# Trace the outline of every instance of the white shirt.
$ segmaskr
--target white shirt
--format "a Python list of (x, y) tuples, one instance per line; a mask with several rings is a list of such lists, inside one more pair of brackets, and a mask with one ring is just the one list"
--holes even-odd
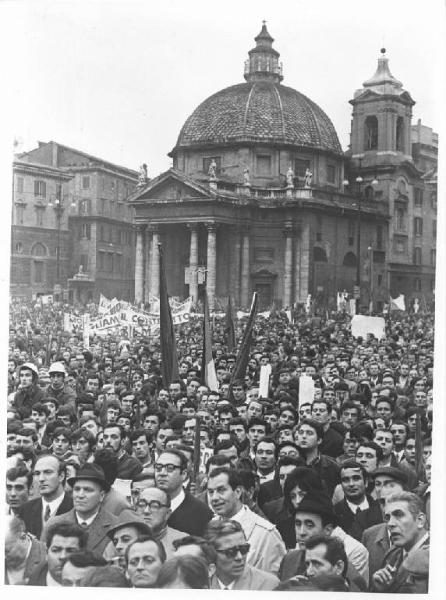
[(64, 491), (60, 496), (50, 502), (47, 502), (42, 496), (42, 520), (44, 523), (44, 518), (47, 507), (48, 505), (50, 509), (50, 517), (54, 516), (56, 513), (58, 509), (64, 498)]
[(226, 585), (225, 585), (220, 581), (218, 577), (217, 578), (217, 582), (221, 590), (227, 589), (232, 590), (235, 583), (235, 580), (230, 583)]
[(180, 492), (175, 498), (171, 499), (171, 511), (173, 512), (181, 505), (185, 498), (185, 493), (183, 487)]
[(271, 472), (267, 474), (263, 474), (259, 471), (257, 471), (257, 475), (259, 476), (260, 484), (262, 484), (273, 480), (275, 475), (275, 470), (272, 470)]
[(348, 506), (354, 515), (358, 511), (358, 507), (361, 511), (368, 509), (369, 505), (368, 501), (366, 497), (364, 497), (364, 499), (360, 504), (356, 504), (352, 503), (346, 498), (345, 499)]
[(49, 586), (53, 586), (62, 587), (62, 584), (58, 583), (51, 575), (49, 571), (47, 572), (46, 581), (46, 585)]
[(7, 568), (6, 570), (8, 578), (8, 584), (15, 585), (24, 584), (24, 576), (26, 568), (26, 563), (30, 554), (32, 545), (31, 540), (22, 566), (20, 569), (11, 569)]
[(96, 517), (99, 511), (99, 509), (95, 514), (88, 518), (83, 518), (76, 510), (75, 512), (76, 518), (79, 524), (85, 523), (88, 526), (90, 526)]

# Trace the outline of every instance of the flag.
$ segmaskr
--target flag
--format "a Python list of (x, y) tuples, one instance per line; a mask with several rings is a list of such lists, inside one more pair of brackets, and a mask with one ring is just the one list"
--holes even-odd
[(178, 363), (176, 341), (167, 289), (163, 250), (161, 244), (158, 245), (159, 253), (160, 291), (160, 342), (161, 350), (162, 372), (163, 385), (166, 389), (171, 382), (179, 379)]
[(252, 335), (254, 323), (258, 307), (258, 293), (254, 291), (248, 321), (245, 329), (232, 374), (231, 383), (238, 379), (244, 380), (244, 379), (249, 358), (250, 347), (252, 342)]
[(390, 311), (394, 310), (398, 310), (405, 311), (405, 299), (404, 294), (400, 294), (396, 299), (394, 299), (390, 297)]
[(419, 481), (423, 474), (424, 463), (423, 458), (423, 451), (421, 425), (421, 409), (417, 406), (416, 420), (415, 439), (415, 468)]
[(218, 391), (219, 385), (216, 375), (214, 361), (212, 355), (212, 336), (210, 323), (208, 299), (206, 290), (205, 289), (204, 300), (203, 331), (203, 343), (202, 366), (202, 371), (201, 375), (202, 383), (210, 388), (211, 391)]
[(231, 296), (229, 296), (225, 318), (225, 332), (227, 337), (226, 339), (226, 343), (228, 350), (228, 352), (232, 352), (235, 348), (235, 331), (233, 318), (232, 311), (232, 305)]

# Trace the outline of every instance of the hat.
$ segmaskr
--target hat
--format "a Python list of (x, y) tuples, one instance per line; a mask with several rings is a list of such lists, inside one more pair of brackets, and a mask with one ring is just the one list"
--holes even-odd
[(136, 527), (141, 535), (152, 535), (152, 531), (150, 527), (142, 519), (135, 515), (134, 516), (130, 514), (130, 511), (124, 509), (118, 516), (117, 521), (113, 527), (107, 531), (107, 535), (112, 539), (115, 532), (121, 528), (127, 526), (132, 526)]
[(61, 373), (65, 375), (67, 374), (66, 371), (65, 365), (61, 362), (58, 361), (51, 364), (48, 371), (49, 374), (54, 373)]
[(299, 512), (305, 512), (318, 515), (327, 520), (335, 526), (336, 526), (338, 522), (336, 514), (333, 508), (333, 505), (328, 495), (322, 492), (316, 496), (312, 492), (306, 494), (295, 510), (295, 514)]
[(400, 482), (403, 485), (407, 485), (408, 481), (408, 478), (405, 472), (395, 467), (379, 467), (370, 474), (374, 478), (380, 475), (386, 475), (395, 480)]
[(27, 369), (29, 370), (33, 373), (33, 377), (38, 377), (38, 368), (35, 364), (30, 362), (25, 362), (27, 363), (22, 364), (19, 369), (19, 374), (23, 369)]
[(68, 484), (72, 487), (79, 480), (90, 480), (95, 481), (100, 484), (105, 491), (109, 491), (110, 487), (105, 478), (104, 470), (99, 465), (92, 463), (86, 463), (78, 472), (75, 476), (68, 479)]

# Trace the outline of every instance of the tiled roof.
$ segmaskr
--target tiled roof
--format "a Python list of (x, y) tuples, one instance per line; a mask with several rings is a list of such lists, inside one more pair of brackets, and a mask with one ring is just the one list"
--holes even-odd
[(320, 107), (304, 95), (291, 88), (268, 81), (255, 81), (231, 86), (216, 93), (201, 103), (185, 123), (178, 137), (176, 148), (212, 143), (239, 142), (274, 142), (320, 149), (342, 154), (342, 150), (334, 127), (330, 120)]

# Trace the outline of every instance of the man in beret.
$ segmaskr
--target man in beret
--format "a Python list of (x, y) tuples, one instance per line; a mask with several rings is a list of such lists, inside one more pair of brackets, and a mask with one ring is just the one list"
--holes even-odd
[(73, 523), (78, 524), (88, 532), (88, 539), (86, 548), (98, 555), (104, 555), (105, 559), (115, 556), (115, 549), (107, 534), (110, 529), (117, 523), (117, 517), (102, 508), (102, 504), (105, 494), (110, 489), (105, 477), (103, 469), (94, 463), (86, 463), (80, 470), (76, 476), (68, 479), (68, 483), (73, 489), (73, 509), (62, 515), (50, 518), (44, 531), (50, 526), (56, 523)]

